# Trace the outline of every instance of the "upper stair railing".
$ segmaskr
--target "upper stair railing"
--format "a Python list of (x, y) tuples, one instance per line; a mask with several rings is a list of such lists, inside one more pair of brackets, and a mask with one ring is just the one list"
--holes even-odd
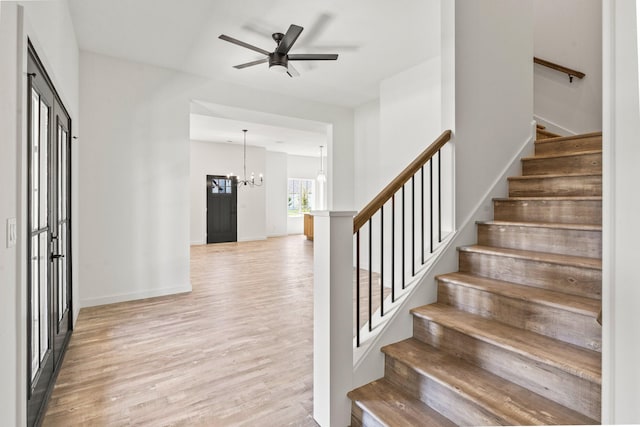
[(581, 79), (585, 77), (585, 73), (554, 63), (537, 57), (533, 57), (533, 62), (540, 65), (559, 71), (563, 73), (568, 74), (570, 83), (572, 82), (574, 77)]
[(451, 140), (452, 132), (448, 130), (443, 133), (355, 216), (353, 223), (355, 246), (355, 333), (356, 347), (361, 347), (361, 329), (373, 331), (373, 318), (381, 320), (391, 311), (385, 308), (385, 302), (389, 297), (392, 305), (409, 285), (438, 243), (443, 242), (443, 226), (447, 221), (443, 216), (443, 196), (452, 192), (443, 191), (443, 182), (448, 185), (443, 176), (442, 148)]

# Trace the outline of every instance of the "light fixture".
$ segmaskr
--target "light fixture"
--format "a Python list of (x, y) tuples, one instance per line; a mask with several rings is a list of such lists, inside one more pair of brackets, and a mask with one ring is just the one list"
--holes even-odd
[(320, 169), (317, 176), (317, 180), (320, 182), (326, 182), (326, 175), (323, 168), (323, 147), (321, 144), (320, 149)]
[[(286, 54), (280, 53), (276, 51), (269, 55), (269, 70), (278, 73), (283, 74), (288, 72), (288, 58)], [(279, 44), (281, 38), (275, 41)]]
[(237, 178), (233, 180), (236, 185), (250, 186), (251, 187), (258, 186), (262, 186), (263, 182), (264, 182), (263, 175), (259, 174), (258, 178), (258, 182), (256, 182), (256, 178), (254, 173), (252, 172), (249, 178), (247, 180), (246, 165), (246, 139), (247, 129), (243, 129), (244, 136), (243, 151), (243, 179), (240, 179), (232, 173), (228, 174), (227, 178)]

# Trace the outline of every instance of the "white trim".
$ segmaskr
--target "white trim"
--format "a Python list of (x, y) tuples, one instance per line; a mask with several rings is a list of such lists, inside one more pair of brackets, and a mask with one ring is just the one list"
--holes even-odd
[(578, 133), (562, 126), (552, 121), (535, 114), (534, 113), (534, 118), (537, 123), (545, 126), (547, 131), (558, 134), (561, 136), (568, 136), (577, 135)]
[(130, 301), (156, 297), (179, 294), (184, 293), (188, 293), (192, 291), (192, 287), (190, 283), (184, 285), (169, 288), (155, 289), (150, 291), (138, 292), (123, 294), (119, 294), (102, 297), (84, 299), (79, 302), (82, 308)]
[(263, 235), (261, 236), (247, 236), (240, 238), (237, 239), (237, 242), (241, 242), (256, 241), (266, 240), (268, 238), (267, 237)]
[[(17, 126), (16, 135), (19, 142), (17, 154), (19, 164), (18, 169), (18, 210), (17, 214), (20, 237), (16, 247), (18, 260), (17, 285), (19, 319), (17, 323), (18, 345), (16, 352), (18, 371), (18, 381), (16, 393), (17, 409), (17, 414), (16, 418), (18, 425), (27, 425), (27, 385), (24, 379), (27, 375), (27, 314), (28, 294), (26, 249), (29, 236), (26, 219), (28, 214), (27, 203), (27, 179), (28, 161), (27, 149), (28, 145), (27, 134), (27, 110), (25, 102), (27, 91), (27, 71), (28, 49), (27, 35), (31, 28), (26, 21), (23, 6), (17, 4), (17, 75)], [(78, 254), (75, 250), (72, 254)], [(76, 262), (75, 255), (73, 261)]]
[(602, 166), (603, 170), (602, 205), (602, 308), (603, 312), (602, 343), (602, 354), (601, 423), (606, 424), (613, 423), (613, 413), (615, 400), (613, 382), (615, 372), (614, 359), (612, 353), (613, 347), (613, 323), (614, 317), (609, 314), (612, 313), (613, 289), (611, 285), (616, 280), (611, 264), (615, 257), (612, 238), (615, 227), (614, 217), (612, 212), (614, 191), (614, 176), (609, 172), (614, 170), (613, 142), (615, 138), (615, 105), (614, 101), (615, 87), (615, 3), (610, 0), (604, 0), (602, 4), (602, 24), (603, 92), (603, 143)]
[(276, 233), (274, 234), (269, 234), (267, 235), (267, 239), (270, 238), (285, 237), (289, 235), (286, 233)]

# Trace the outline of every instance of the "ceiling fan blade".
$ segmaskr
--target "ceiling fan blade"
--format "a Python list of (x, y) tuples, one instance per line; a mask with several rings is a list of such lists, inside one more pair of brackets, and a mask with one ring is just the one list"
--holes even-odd
[(242, 64), (234, 66), (234, 68), (239, 69), (241, 69), (260, 64), (265, 63), (267, 63), (269, 59), (268, 58), (264, 58), (258, 60)]
[(219, 39), (241, 46), (268, 56), (272, 52), (269, 52), (265, 50), (247, 43), (241, 41), (223, 34), (219, 36)]
[(287, 54), (303, 30), (303, 27), (291, 24), (287, 32), (283, 38), (280, 42), (276, 50), (279, 54)]
[(313, 46), (318, 39), (326, 32), (330, 22), (334, 19), (334, 15), (327, 13), (322, 13), (315, 19), (314, 23), (307, 27), (304, 40), (297, 46)]
[(300, 74), (296, 68), (291, 64), (289, 62), (288, 67), (288, 73), (290, 77), (299, 77), (300, 75)]
[(292, 61), (323, 60), (338, 60), (338, 54), (289, 54), (287, 60)]

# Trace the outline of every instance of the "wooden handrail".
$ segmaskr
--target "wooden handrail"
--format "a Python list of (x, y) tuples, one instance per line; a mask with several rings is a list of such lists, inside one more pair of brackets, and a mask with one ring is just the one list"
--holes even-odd
[(375, 197), (354, 217), (354, 234), (364, 225), (368, 222), (371, 218), (395, 193), (401, 189), (403, 185), (433, 157), (451, 138), (452, 132), (450, 130), (445, 131), (392, 181)]
[(574, 76), (580, 79), (586, 77), (585, 73), (565, 67), (543, 59), (534, 56), (533, 61), (535, 63), (556, 70), (569, 75), (570, 82), (572, 82)]

